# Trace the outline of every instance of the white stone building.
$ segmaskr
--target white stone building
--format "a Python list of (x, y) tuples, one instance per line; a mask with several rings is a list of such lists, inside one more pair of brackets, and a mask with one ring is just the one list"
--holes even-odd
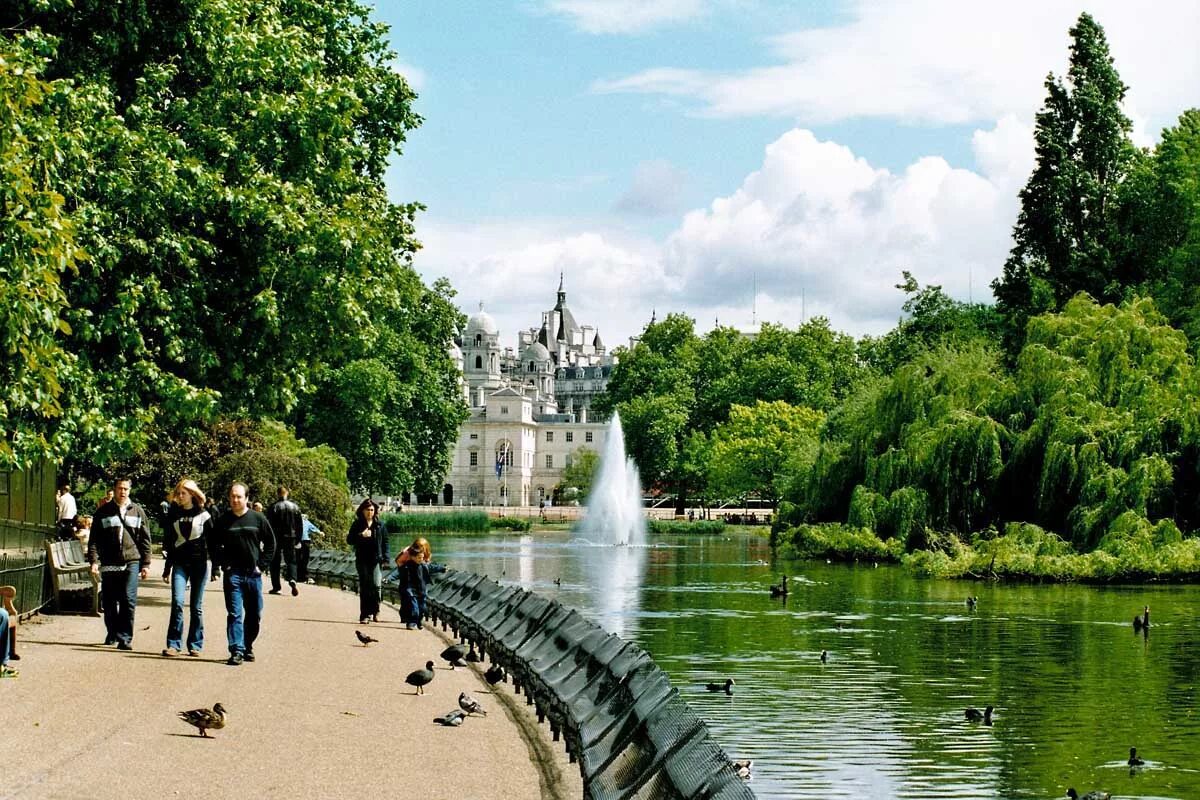
[(518, 333), (518, 348), (501, 348), (496, 322), (482, 308), (469, 319), (460, 342), (450, 350), (463, 374), (462, 386), (471, 414), (461, 427), (440, 502), (449, 505), (488, 505), (537, 506), (544, 499), (548, 504), (563, 472), (583, 447), (600, 452), (608, 426), (590, 411), (594, 400), (605, 388), (614, 363), (594, 326), (579, 326), (567, 306), (561, 278), (555, 308), (543, 313), (541, 325)]

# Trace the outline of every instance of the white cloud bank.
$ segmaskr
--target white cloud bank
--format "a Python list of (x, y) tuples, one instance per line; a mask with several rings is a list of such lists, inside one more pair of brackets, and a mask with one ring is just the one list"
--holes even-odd
[(1081, 11), (1089, 11), (1105, 29), (1117, 69), (1130, 89), (1127, 105), (1134, 118), (1146, 117), (1156, 129), (1172, 123), (1180, 109), (1200, 95), (1200, 50), (1194, 46), (1200, 27), (1200, 4), (1192, 0), (1160, 0), (1149, 6), (1124, 0), (1094, 0), (1082, 3), (1059, 0), (1012, 0), (1006, 3), (964, 3), (957, 0), (861, 0), (847, 4), (851, 22), (838, 26), (783, 33), (767, 42), (775, 64), (728, 72), (662, 67), (599, 82), (592, 87), (598, 92), (632, 92), (692, 99), (701, 114), (725, 117), (769, 115), (795, 118), (808, 125), (858, 118), (888, 118), (919, 124), (957, 124), (989, 122), (1010, 114), (1029, 116), (1045, 97), (1042, 84), (1047, 73), (1065, 74), (1070, 30)]
[(835, 327), (856, 334), (882, 332), (896, 323), (904, 297), (893, 287), (907, 268), (923, 283), (941, 284), (953, 297), (985, 300), (1008, 251), (1017, 208), (1016, 194), (1032, 168), (1032, 129), (1007, 116), (992, 129), (976, 131), (971, 139), (980, 172), (952, 168), (941, 157), (923, 157), (898, 174), (873, 166), (841, 144), (818, 140), (810, 131), (793, 128), (767, 147), (761, 167), (746, 177), (736, 191), (686, 215), (663, 243), (627, 239), (618, 229), (572, 230), (546, 224), (523, 227), (499, 223), (465, 229), (421, 225), (426, 248), (417, 259), (426, 276), (447, 275), (460, 290), (461, 307), (470, 314), (481, 299), (501, 326), (506, 343), (515, 340), (517, 329), (539, 324), (541, 311), (552, 307), (560, 270), (565, 274), (569, 304), (581, 324), (597, 324), (610, 347), (641, 330), (651, 312), (685, 311), (705, 330), (719, 317), (722, 324), (750, 327), (752, 305), (758, 305), (757, 319), (797, 326), (804, 316), (827, 315)]

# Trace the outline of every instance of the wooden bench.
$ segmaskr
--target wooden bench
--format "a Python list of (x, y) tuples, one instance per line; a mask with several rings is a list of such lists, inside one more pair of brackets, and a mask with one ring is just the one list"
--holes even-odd
[(8, 585), (0, 586), (0, 604), (9, 614), (9, 631), (10, 655), (12, 660), (21, 660), (16, 650), (17, 635), (17, 629), (19, 625), (19, 615), (13, 601), (16, 595), (16, 588)]
[(91, 601), (90, 615), (99, 616), (99, 600), (100, 586), (99, 577), (93, 574), (84, 554), (80, 542), (76, 540), (68, 541), (46, 541), (47, 565), (50, 571), (56, 609), (61, 613), (66, 609), (63, 601), (64, 595), (82, 594)]

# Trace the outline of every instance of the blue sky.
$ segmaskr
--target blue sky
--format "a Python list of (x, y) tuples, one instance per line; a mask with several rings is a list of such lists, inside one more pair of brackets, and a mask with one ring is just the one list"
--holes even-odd
[[(418, 91), (417, 111), (425, 118), (388, 175), (394, 201), (419, 200), (429, 207), (418, 220), (418, 267), (426, 277), (449, 276), (468, 314), (483, 300), (510, 344), (552, 304), (560, 270), (577, 319), (598, 325), (610, 346), (639, 331), (652, 311), (689, 313), (704, 331), (715, 319), (747, 329), (755, 318), (793, 325), (816, 313), (853, 334), (883, 331), (897, 320), (903, 297), (892, 287), (903, 268), (962, 297), (983, 297), (1007, 250), (1017, 194), (1032, 161), (1029, 133), (1047, 71), (1065, 71), (1069, 29), (1081, 5), (1017, 0), (998, 10), (951, 2), (776, 3), (765, 0), (514, 0), (510, 2), (381, 2), (377, 17), (390, 25), (398, 66)], [(1163, 2), (1137, 8), (1105, 1), (1085, 4), (1106, 28), (1119, 71), (1131, 88), (1127, 105), (1139, 142), (1151, 145), (1162, 127), (1200, 100), (1200, 63), (1190, 39), (1200, 27), (1200, 3)]]

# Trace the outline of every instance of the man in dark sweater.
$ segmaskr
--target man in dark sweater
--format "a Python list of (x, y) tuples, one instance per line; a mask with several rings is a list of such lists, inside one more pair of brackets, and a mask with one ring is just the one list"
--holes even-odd
[(105, 644), (116, 644), (120, 650), (132, 650), (133, 627), (139, 580), (147, 577), (151, 559), (151, 541), (146, 514), (139, 505), (130, 501), (131, 481), (122, 477), (113, 483), (113, 499), (102, 504), (95, 513), (88, 543), (87, 557), (93, 574), (99, 574), (106, 635)]
[(241, 483), (234, 483), (229, 492), (230, 509), (218, 518), (213, 539), (213, 562), (224, 572), (223, 584), (227, 614), (227, 635), (230, 657), (226, 663), (234, 666), (255, 660), (253, 645), (259, 633), (263, 606), (262, 573), (268, 569), (276, 544), (274, 532), (266, 516), (247, 507), (247, 487)]
[(270, 564), (271, 594), (281, 594), (281, 561), (286, 570), (287, 579), (293, 596), (298, 595), (296, 565), (296, 550), (300, 547), (303, 528), (302, 514), (299, 506), (289, 498), (289, 488), (281, 485), (278, 489), (278, 499), (265, 512), (277, 539), (277, 546)]

